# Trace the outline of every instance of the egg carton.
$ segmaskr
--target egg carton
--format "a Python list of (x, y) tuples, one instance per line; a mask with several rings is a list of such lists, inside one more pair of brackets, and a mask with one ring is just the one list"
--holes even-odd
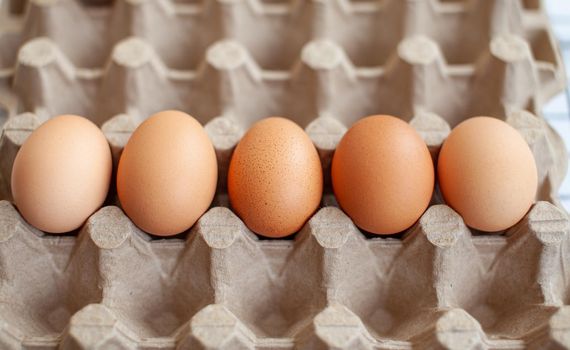
[(180, 1), (170, 0), (117, 0), (108, 4), (103, 0), (30, 0), (25, 15), (18, 15), (23, 0), (7, 0), (0, 23), (0, 69), (5, 92), (0, 101), (11, 116), (28, 110), (43, 118), (65, 113), (84, 115), (100, 124), (120, 113), (127, 113), (139, 121), (162, 109), (184, 109), (203, 123), (221, 115), (235, 117), (244, 128), (267, 115), (286, 115), (304, 127), (317, 117), (328, 116), (348, 125), (363, 116), (382, 112), (408, 119), (423, 111), (437, 113), (453, 126), (468, 116), (487, 114), (505, 118), (509, 112), (524, 109), (540, 116), (540, 106), (564, 86), (564, 68), (545, 14), (539, 0), (408, 0), (359, 1), (337, 0), (297, 0), (293, 1), (227, 0)]
[[(567, 169), (567, 154), (562, 140), (540, 116), (541, 106), (564, 85), (564, 69), (540, 1), (502, 0), (445, 1), (419, 0), (351, 1), (342, 0), (284, 1), (234, 0), (175, 1), (31, 0), (10, 0), (0, 12), (0, 102), (9, 116), (0, 139), (0, 199), (0, 248), (0, 349), (187, 349), (408, 349), (412, 348), (483, 349), (570, 349), (570, 222), (556, 195)], [(113, 189), (106, 203), (77, 233), (61, 236), (45, 234), (26, 224), (10, 201), (10, 174), (15, 154), (28, 135), (47, 118), (62, 113), (78, 113), (98, 122), (110, 143), (115, 166), (129, 135), (144, 118), (162, 109), (184, 109), (203, 123), (215, 146), (219, 169), (218, 191), (213, 206), (188, 233), (160, 240), (137, 229), (119, 208)], [(361, 233), (336, 205), (329, 179), (331, 155), (347, 127), (362, 116), (379, 113), (394, 114), (409, 122), (423, 137), (435, 159), (451, 127), (468, 117), (483, 114), (503, 119), (519, 130), (533, 151), (539, 169), (538, 201), (520, 223), (501, 234), (486, 235), (466, 227), (458, 214), (444, 204), (437, 189), (430, 207), (415, 226), (399, 235), (382, 238)], [(287, 116), (303, 126), (318, 149), (326, 178), (322, 207), (293, 239), (265, 240), (256, 236), (230, 211), (225, 186), (230, 154), (248, 126), (269, 114)]]
[[(263, 240), (254, 235), (227, 207), (227, 196), (220, 189), (215, 204), (188, 233), (169, 239), (158, 239), (140, 231), (116, 205), (109, 205), (96, 212), (79, 231), (71, 235), (48, 235), (28, 225), (9, 201), (0, 201), (0, 349), (104, 349), (115, 348), (150, 349), (325, 349), (409, 349), (413, 348), (472, 349), (565, 349), (570, 348), (570, 279), (568, 252), (570, 248), (570, 219), (557, 205), (554, 190), (565, 172), (565, 147), (545, 121), (524, 110), (511, 113), (506, 121), (519, 130), (531, 148), (540, 168), (538, 201), (520, 223), (499, 235), (487, 235), (467, 228), (459, 215), (443, 203), (437, 191), (431, 205), (416, 225), (395, 237), (382, 238), (361, 233), (344, 213), (336, 207), (328, 185), (322, 207), (293, 239)], [(0, 139), (1, 173), (6, 174), (21, 143), (41, 122), (37, 116), (27, 112), (9, 120)], [(234, 119), (219, 117), (206, 124), (219, 161), (221, 183), (225, 177), (232, 149), (242, 134)], [(325, 173), (330, 173), (330, 157), (346, 128), (333, 118), (319, 118), (305, 128), (319, 152)], [(415, 116), (410, 123), (421, 134), (435, 158), (451, 127), (444, 119), (430, 112)], [(120, 115), (107, 122), (102, 128), (111, 145), (115, 162), (136, 124), (129, 115)]]

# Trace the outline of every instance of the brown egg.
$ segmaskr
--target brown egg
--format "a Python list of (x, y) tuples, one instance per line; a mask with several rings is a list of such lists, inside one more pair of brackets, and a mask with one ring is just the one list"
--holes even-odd
[(117, 173), (117, 191), (123, 210), (138, 227), (149, 233), (161, 236), (175, 235), (189, 229), (209, 207), (215, 194), (217, 179), (217, 163), (216, 156), (212, 143), (200, 123), (185, 113), (177, 111), (163, 111), (152, 116), (145, 121), (135, 130), (124, 149), (119, 162)]
[(11, 187), (14, 201), (21, 214), (30, 224), (43, 231), (51, 233), (69, 232), (78, 228), (102, 205), (107, 195), (112, 171), (112, 161), (110, 148), (103, 134), (97, 126), (84, 117), (71, 115), (63, 115), (48, 120), (33, 132), (21, 147), (14, 161), (11, 178)]
[(476, 229), (492, 232), (506, 229), (514, 225), (526, 214), (533, 202), (537, 191), (537, 170), (533, 154), (523, 138), (517, 131), (506, 123), (497, 119), (488, 117), (477, 117), (466, 120), (454, 128), (443, 145), (438, 158), (438, 179), (442, 194), (447, 204), (462, 216), (466, 224)]
[(357, 226), (369, 232), (377, 234), (392, 234), (400, 232), (412, 226), (426, 210), (432, 195), (434, 184), (434, 167), (428, 148), (417, 132), (407, 123), (395, 117), (389, 116), (370, 116), (355, 123), (342, 138), (334, 154), (332, 164), (332, 180), (335, 196), (341, 208), (350, 216)]
[(253, 125), (236, 147), (229, 166), (228, 181), (229, 199), (234, 210), (251, 230), (261, 235), (269, 237), (283, 237), (299, 231), (319, 205), (322, 194), (323, 180), (321, 164), (318, 154), (308, 135), (295, 123), (284, 118), (272, 117), (260, 121)]

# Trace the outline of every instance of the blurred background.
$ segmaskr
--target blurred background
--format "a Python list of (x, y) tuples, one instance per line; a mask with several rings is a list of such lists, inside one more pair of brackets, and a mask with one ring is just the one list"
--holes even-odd
[[(565, 63), (567, 77), (570, 77), (570, 0), (543, 0), (551, 20), (554, 31), (559, 41), (559, 43)], [(567, 83), (567, 89), (544, 107), (544, 116), (548, 121), (564, 139), (567, 150), (570, 150), (570, 94)], [(567, 211), (570, 211), (570, 176), (567, 175), (565, 180), (560, 190), (560, 198)]]

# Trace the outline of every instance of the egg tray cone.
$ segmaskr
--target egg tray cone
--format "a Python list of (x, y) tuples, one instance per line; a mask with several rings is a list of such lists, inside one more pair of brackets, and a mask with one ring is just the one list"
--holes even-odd
[[(567, 154), (562, 140), (540, 116), (541, 106), (564, 86), (564, 67), (540, 2), (512, 0), (456, 2), (384, 0), (379, 2), (215, 0), (199, 2), (150, 1), (80, 2), (72, 0), (13, 0), (5, 4), (0, 21), (0, 102), (9, 116), (0, 139), (0, 199), (0, 252), (0, 349), (292, 349), (408, 349), (412, 348), (477, 349), (570, 349), (570, 221), (555, 195), (567, 171)], [(537, 202), (522, 221), (502, 234), (486, 235), (467, 228), (458, 214), (444, 204), (437, 189), (431, 205), (415, 226), (395, 237), (381, 238), (361, 233), (337, 207), (326, 175), (322, 207), (292, 240), (260, 240), (228, 208), (225, 184), (231, 152), (249, 125), (267, 115), (284, 115), (303, 126), (317, 147), (325, 173), (330, 175), (330, 159), (347, 126), (366, 114), (392, 113), (406, 120), (422, 135), (435, 159), (451, 127), (470, 116), (491, 115), (504, 120), (521, 132), (536, 157), (539, 175)], [(10, 202), (10, 175), (14, 157), (27, 136), (45, 119), (61, 113), (81, 113), (98, 123), (109, 140), (115, 165), (130, 134), (143, 119), (160, 109), (183, 109), (203, 122), (217, 152), (220, 180), (214, 205), (189, 232), (171, 239), (156, 239), (137, 229), (118, 207), (115, 195), (75, 235), (52, 236), (28, 226)]]

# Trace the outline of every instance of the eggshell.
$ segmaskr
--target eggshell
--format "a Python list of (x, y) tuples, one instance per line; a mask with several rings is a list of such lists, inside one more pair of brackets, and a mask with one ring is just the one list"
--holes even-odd
[(234, 210), (251, 230), (261, 235), (269, 237), (283, 237), (299, 231), (318, 207), (322, 196), (323, 180), (322, 170), (318, 154), (308, 135), (292, 121), (278, 117), (271, 117), (260, 121), (253, 125), (236, 147), (230, 163), (228, 177), (228, 192), (230, 201)]
[(208, 208), (212, 201), (216, 190), (217, 176), (217, 161), (213, 146), (207, 134), (198, 121), (183, 112), (175, 111), (163, 111), (152, 116), (143, 122), (133, 133), (124, 149), (119, 162), (117, 173), (117, 191), (122, 208), (133, 222), (140, 228), (149, 233), (161, 236), (167, 236), (177, 234), (189, 229)]
[(501, 231), (514, 225), (527, 213), (535, 198), (538, 184), (536, 164), (532, 153), (522, 136), (513, 128), (506, 123), (497, 119), (488, 117), (476, 117), (464, 121), (454, 128), (443, 145), (438, 158), (438, 179), (442, 194), (446, 202), (461, 215), (467, 225), (482, 231)]
[(415, 223), (426, 209), (430, 201), (434, 185), (434, 167), (428, 148), (418, 133), (407, 123), (395, 117), (389, 116), (370, 116), (355, 123), (344, 136), (337, 147), (332, 162), (332, 180), (334, 193), (341, 208), (350, 216), (357, 226), (368, 232), (378, 234), (393, 234), (403, 231)]
[(110, 148), (103, 134), (97, 126), (84, 117), (71, 115), (62, 115), (46, 121), (30, 135), (20, 149), (14, 161), (11, 178), (11, 187), (14, 201), (21, 214), (30, 224), (43, 231), (51, 233), (62, 233), (77, 229), (102, 205), (107, 195), (112, 171), (112, 161)]

